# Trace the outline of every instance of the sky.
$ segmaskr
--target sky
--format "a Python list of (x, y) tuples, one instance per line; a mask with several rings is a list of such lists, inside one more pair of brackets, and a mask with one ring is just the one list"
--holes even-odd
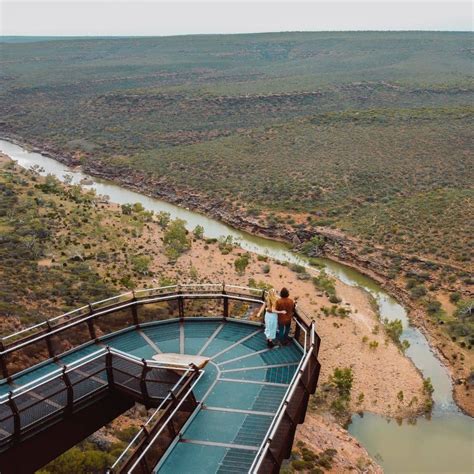
[(326, 0), (286, 1), (278, 2), (267, 0), (221, 0), (217, 1), (183, 0), (166, 1), (156, 0), (131, 0), (127, 1), (107, 0), (96, 1), (92, 0), (0, 0), (0, 35), (76, 36), (159, 36), (218, 33), (240, 33), (282, 31), (386, 30), (425, 30), (472, 31), (473, 19), (473, 9), (470, 1), (386, 0)]

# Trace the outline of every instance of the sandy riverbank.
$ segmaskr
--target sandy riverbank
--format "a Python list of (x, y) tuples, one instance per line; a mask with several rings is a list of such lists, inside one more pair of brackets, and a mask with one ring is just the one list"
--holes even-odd
[[(323, 254), (334, 260), (352, 267), (361, 273), (372, 278), (404, 305), (408, 312), (411, 322), (424, 333), (433, 349), (449, 370), (453, 383), (455, 400), (463, 411), (472, 416), (474, 415), (474, 398), (471, 394), (470, 385), (467, 381), (474, 361), (474, 355), (468, 349), (463, 349), (449, 338), (446, 332), (441, 331), (435, 322), (430, 320), (422, 306), (411, 300), (402, 282), (398, 282), (387, 277), (383, 259), (377, 253), (364, 257), (359, 251), (362, 243), (340, 231), (318, 227), (317, 231), (328, 241)], [(94, 176), (114, 181), (131, 190), (200, 212), (222, 222), (244, 231), (264, 237), (292, 243), (296, 235), (294, 229), (281, 227), (275, 229), (261, 225), (261, 219), (248, 217), (244, 212), (235, 213), (227, 209), (224, 201), (216, 203), (193, 192), (179, 191), (161, 181), (157, 182), (138, 170), (126, 175), (114, 173), (113, 170), (106, 169), (99, 161), (85, 164), (84, 172)], [(80, 163), (75, 156), (57, 152), (40, 144), (29, 144), (18, 137), (9, 137), (8, 140), (51, 157), (70, 166), (76, 166)]]
[[(270, 260), (266, 262), (259, 261), (256, 255), (251, 255), (249, 265), (243, 275), (236, 274), (233, 261), (244, 251), (236, 247), (227, 255), (223, 255), (217, 243), (207, 243), (203, 240), (194, 240), (190, 250), (181, 256), (176, 264), (171, 264), (163, 253), (163, 232), (157, 224), (144, 225), (142, 236), (133, 236), (133, 248), (139, 247), (143, 253), (152, 257), (150, 268), (155, 277), (146, 276), (136, 281), (138, 287), (147, 286), (158, 286), (162, 277), (172, 278), (184, 282), (210, 281), (215, 282), (226, 281), (246, 285), (250, 278), (280, 288), (284, 285), (289, 287), (293, 296), (299, 296), (300, 306), (315, 319), (322, 341), (320, 359), (323, 367), (320, 382), (321, 387), (336, 367), (353, 367), (354, 383), (350, 408), (352, 412), (367, 411), (390, 417), (411, 417), (423, 409), (422, 379), (409, 359), (405, 357), (391, 341), (387, 341), (368, 295), (361, 290), (336, 281), (337, 294), (343, 299), (339, 307), (351, 309), (349, 317), (325, 316), (320, 308), (332, 306), (328, 298), (315, 288), (311, 280), (301, 280), (296, 272), (289, 267)], [(309, 414), (305, 424), (299, 431), (305, 442), (311, 443), (312, 432), (331, 432), (335, 435), (327, 436), (327, 442), (323, 447), (337, 450), (339, 454), (335, 458), (334, 472), (347, 472), (356, 465), (371, 466), (378, 472), (376, 464), (371, 464), (366, 452), (357, 441), (335, 423), (329, 414)], [(121, 218), (121, 211), (118, 205), (101, 203), (100, 207), (110, 213), (110, 226), (116, 227)], [(317, 453), (322, 446), (315, 436), (311, 446)], [(37, 262), (42, 266), (48, 267), (52, 261), (48, 258)], [(372, 349), (368, 346), (370, 342), (377, 342), (378, 346)], [(402, 401), (399, 396), (400, 390), (404, 395)], [(107, 265), (101, 267), (105, 274)], [(318, 273), (315, 268), (311, 273)], [(363, 393), (363, 399), (358, 398)]]

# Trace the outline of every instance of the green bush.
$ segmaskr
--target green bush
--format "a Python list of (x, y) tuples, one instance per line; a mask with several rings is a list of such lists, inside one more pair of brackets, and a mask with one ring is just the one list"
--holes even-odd
[(336, 295), (335, 284), (335, 280), (327, 275), (327, 273), (323, 270), (321, 270), (318, 276), (313, 277), (312, 281), (315, 286), (320, 290), (326, 292), (330, 296)]
[(202, 239), (204, 235), (204, 230), (203, 226), (199, 225), (198, 225), (194, 228), (193, 233), (194, 237), (197, 239)]
[(353, 374), (351, 368), (335, 368), (333, 373), (330, 378), (331, 382), (335, 385), (340, 396), (345, 399), (349, 399), (352, 387), (353, 379)]
[(454, 304), (458, 303), (461, 298), (461, 296), (459, 292), (454, 292), (450, 294), (449, 298), (450, 302), (454, 303)]
[(183, 253), (191, 248), (191, 244), (188, 238), (184, 220), (178, 218), (169, 222), (164, 233), (164, 242), (166, 254), (171, 261), (177, 260)]
[(234, 266), (236, 271), (239, 275), (243, 275), (250, 261), (250, 255), (248, 254), (244, 254), (237, 258), (236, 258), (234, 262)]

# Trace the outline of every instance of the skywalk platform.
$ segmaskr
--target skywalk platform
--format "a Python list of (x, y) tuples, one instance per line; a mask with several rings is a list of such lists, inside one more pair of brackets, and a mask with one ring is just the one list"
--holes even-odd
[[(67, 401), (63, 396), (49, 397), (45, 388), (60, 373), (67, 373), (71, 366), (71, 374), (87, 373), (92, 362), (104, 360), (104, 367), (87, 379), (94, 391), (104, 385), (104, 392), (119, 389), (136, 396), (135, 401), (163, 408), (173, 390), (185, 385), (183, 372), (173, 378), (160, 376), (165, 369), (174, 374), (172, 367), (162, 368), (152, 364), (155, 356), (170, 353), (209, 358), (203, 369), (195, 368), (195, 379), (189, 382), (189, 390), (180, 398), (181, 402), (192, 400), (192, 404), (183, 420), (170, 429), (170, 425), (180, 412), (180, 402), (169, 408), (169, 418), (162, 421), (159, 409), (149, 421), (151, 429), (142, 430), (110, 472), (211, 473), (246, 472), (275, 472), (282, 458), (289, 454), (296, 424), (302, 422), (309, 395), (316, 383), (319, 366), (314, 356), (315, 342), (311, 324), (295, 321), (295, 337), (289, 345), (268, 349), (261, 321), (255, 316), (263, 303), (253, 295), (192, 291), (189, 297), (201, 295), (200, 300), (224, 301), (221, 315), (216, 314), (218, 308), (213, 307), (210, 316), (202, 315), (203, 309), (195, 306), (198, 315), (185, 313), (183, 303), (187, 294), (175, 294), (172, 299), (158, 300), (147, 295), (148, 303), (179, 301), (177, 315), (172, 307), (164, 320), (162, 308), (154, 307), (156, 320), (140, 320), (140, 313), (133, 310), (140, 301), (134, 294), (134, 304), (125, 307), (131, 316), (131, 326), (99, 336), (98, 330), (107, 327), (96, 322), (94, 328), (88, 323), (88, 330), (95, 338), (4, 378), (0, 384), (0, 442), (10, 436), (21, 436), (21, 425), (27, 418), (16, 403), (21, 418), (13, 420), (5, 414), (14, 410), (10, 401), (28, 394), (28, 400), (42, 399), (42, 407), (52, 407), (50, 411), (66, 409)], [(97, 316), (111, 318), (115, 312), (123, 312), (123, 304), (115, 302), (111, 312), (101, 307)], [(28, 334), (24, 342), (13, 343), (22, 350), (42, 339)], [(234, 298), (239, 305), (239, 318), (229, 317), (229, 302)], [(50, 352), (54, 328), (50, 327), (41, 335), (51, 338), (47, 346)], [(272, 454), (274, 439), (278, 438), (278, 429), (285, 446), (277, 446)], [(9, 370), (8, 360), (12, 360), (10, 353), (4, 353), (2, 366)], [(310, 360), (310, 351), (313, 351), (312, 375), (305, 377)], [(151, 453), (154, 444), (165, 448), (159, 456)], [(76, 324), (90, 315), (71, 319)], [(57, 327), (69, 330), (67, 321)], [(50, 412), (37, 417), (39, 422)], [(111, 330), (117, 324), (114, 318)], [(80, 389), (87, 395), (87, 388)], [(166, 440), (161, 439), (167, 431)]]

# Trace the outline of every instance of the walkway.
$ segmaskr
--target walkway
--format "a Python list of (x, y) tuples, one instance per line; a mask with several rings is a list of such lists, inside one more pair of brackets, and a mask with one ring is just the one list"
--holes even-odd
[(14, 379), (11, 385), (3, 381), (0, 385), (0, 394), (33, 381), (95, 351), (100, 347), (109, 346), (139, 358), (150, 359), (158, 352), (167, 352), (204, 355), (212, 359), (206, 367), (205, 372), (195, 389), (195, 397), (204, 404), (192, 416), (184, 427), (181, 439), (170, 447), (158, 466), (159, 473), (190, 473), (247, 472), (284, 397), (303, 354), (302, 349), (295, 343), (285, 347), (268, 349), (261, 325), (247, 322), (187, 318), (183, 321), (173, 320), (157, 322), (144, 325), (139, 329), (131, 329), (101, 339), (99, 343), (92, 343), (59, 357), (57, 361), (34, 367)]

